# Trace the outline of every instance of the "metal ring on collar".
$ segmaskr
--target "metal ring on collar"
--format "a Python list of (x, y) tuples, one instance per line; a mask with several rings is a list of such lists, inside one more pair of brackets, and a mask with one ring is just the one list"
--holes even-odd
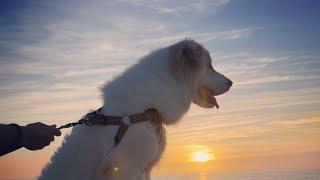
[(122, 122), (126, 124), (126, 125), (130, 125), (131, 123), (129, 116), (126, 116), (122, 117)]

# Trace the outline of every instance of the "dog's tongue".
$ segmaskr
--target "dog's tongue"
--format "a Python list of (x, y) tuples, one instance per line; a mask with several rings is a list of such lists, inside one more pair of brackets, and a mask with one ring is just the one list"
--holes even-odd
[(206, 102), (211, 104), (209, 105), (213, 105), (213, 109), (215, 106), (218, 110), (219, 106), (217, 102), (217, 100), (214, 95), (216, 94), (211, 90), (210, 89), (203, 86), (203, 87), (200, 88), (200, 93), (204, 95), (207, 99), (208, 101)]
[(210, 103), (214, 106), (212, 107), (217, 107), (215, 108), (219, 109), (219, 106), (217, 100), (214, 95), (214, 92), (208, 89), (207, 90), (207, 94), (210, 98)]
[(213, 107), (217, 107), (215, 108), (219, 109), (219, 104), (218, 106), (217, 100), (213, 95), (211, 98), (211, 102), (213, 105)]

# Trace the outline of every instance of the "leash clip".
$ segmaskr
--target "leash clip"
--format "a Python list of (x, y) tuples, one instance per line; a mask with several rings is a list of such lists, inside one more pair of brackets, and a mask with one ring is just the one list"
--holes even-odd
[(84, 124), (87, 126), (92, 126), (93, 125), (93, 121), (90, 120), (89, 117), (85, 117), (84, 120)]

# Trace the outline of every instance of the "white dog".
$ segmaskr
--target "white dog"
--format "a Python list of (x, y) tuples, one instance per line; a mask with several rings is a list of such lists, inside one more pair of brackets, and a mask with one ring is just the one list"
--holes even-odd
[[(170, 46), (158, 50), (141, 59), (139, 63), (133, 66), (121, 75), (109, 83), (105, 85), (103, 89), (104, 97), (104, 104), (102, 108), (103, 115), (125, 116), (133, 114), (141, 113), (150, 108), (155, 108), (160, 113), (163, 123), (167, 125), (173, 124), (179, 121), (188, 110), (192, 102), (202, 107), (209, 108), (218, 107), (215, 97), (228, 91), (232, 85), (232, 81), (213, 69), (209, 52), (203, 46), (192, 40), (184, 40)], [(50, 163), (43, 169), (42, 174), (38, 179), (63, 180), (82, 179), (86, 180), (93, 179), (124, 180), (145, 180), (150, 179), (150, 172), (155, 163), (160, 159), (165, 147), (165, 134), (161, 133), (162, 137), (159, 137), (153, 126), (150, 122), (142, 122), (131, 125), (118, 145), (114, 147), (114, 138), (118, 128), (117, 126), (81, 126), (75, 127), (52, 158)]]

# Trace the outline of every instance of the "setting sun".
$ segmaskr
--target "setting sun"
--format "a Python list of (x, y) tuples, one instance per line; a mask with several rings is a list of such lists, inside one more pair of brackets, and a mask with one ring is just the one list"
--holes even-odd
[(213, 160), (214, 158), (213, 154), (211, 152), (201, 151), (197, 151), (193, 153), (192, 153), (191, 157), (191, 161), (194, 162), (206, 162), (210, 160)]

